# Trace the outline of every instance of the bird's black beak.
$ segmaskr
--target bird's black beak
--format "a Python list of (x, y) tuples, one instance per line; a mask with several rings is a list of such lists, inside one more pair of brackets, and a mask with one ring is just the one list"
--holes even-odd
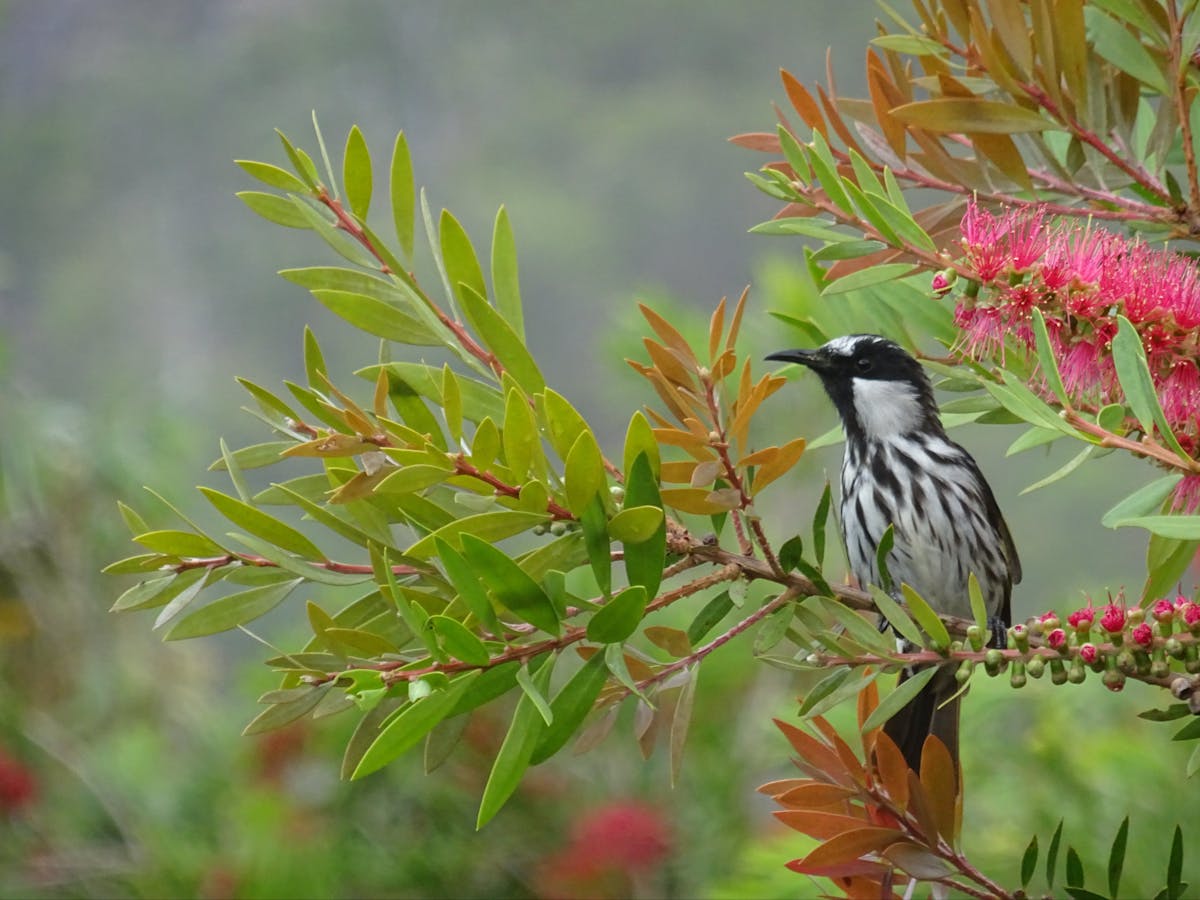
[(825, 356), (817, 350), (791, 349), (774, 352), (765, 357), (766, 360), (796, 363), (819, 372), (828, 367)]

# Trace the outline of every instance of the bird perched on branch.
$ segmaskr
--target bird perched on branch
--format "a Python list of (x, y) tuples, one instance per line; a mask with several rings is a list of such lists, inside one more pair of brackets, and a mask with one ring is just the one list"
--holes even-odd
[[(814, 350), (787, 350), (771, 354), (766, 359), (801, 364), (818, 374), (842, 421), (847, 441), (841, 477), (840, 519), (850, 569), (861, 585), (882, 586), (877, 547), (890, 524), (895, 541), (885, 563), (895, 589), (904, 582), (917, 591), (938, 614), (971, 618), (968, 579), (972, 571), (979, 582), (994, 632), (1005, 629), (1010, 619), (1010, 591), (1022, 574), (1011, 535), (989, 486), (972, 456), (948, 437), (941, 422), (928, 376), (914, 357), (893, 342), (877, 335), (857, 334), (834, 339)], [(899, 746), (910, 768), (919, 771), (922, 747), (928, 734), (935, 734), (946, 746), (957, 765), (960, 700), (953, 667), (945, 665), (920, 692), (885, 724), (884, 730)]]

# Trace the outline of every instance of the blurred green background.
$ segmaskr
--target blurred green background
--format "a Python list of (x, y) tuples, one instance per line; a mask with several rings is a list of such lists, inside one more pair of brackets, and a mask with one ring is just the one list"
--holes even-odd
[[(124, 584), (97, 571), (130, 551), (114, 500), (138, 500), (144, 483), (203, 518), (192, 484), (223, 482), (206, 469), (222, 436), (233, 446), (265, 439), (232, 379), (236, 373), (270, 386), (301, 374), (300, 333), (310, 323), (343, 378), (377, 348), (272, 272), (322, 257), (310, 237), (264, 224), (232, 196), (250, 185), (232, 159), (282, 160), (274, 126), (309, 147), (313, 108), (333, 145), (357, 122), (380, 160), (402, 127), (433, 208), (450, 207), (474, 235), (486, 235), (497, 205), (506, 203), (517, 233), (530, 341), (549, 379), (598, 425), (618, 430), (650, 396), (620, 359), (639, 353), (638, 297), (685, 323), (753, 283), (746, 348), (763, 353), (798, 341), (767, 315), (800, 289), (798, 243), (745, 233), (775, 210), (740, 174), (764, 161), (725, 142), (730, 134), (772, 128), (782, 66), (809, 83), (822, 77), (831, 46), (841, 92), (861, 95), (863, 50), (874, 31), (872, 2), (421, 2), (273, 0), (11, 0), (0, 5), (0, 652), (0, 896), (405, 897), (812, 896), (818, 888), (781, 868), (806, 848), (774, 824), (754, 786), (787, 773), (786, 747), (769, 718), (791, 714), (801, 682), (754, 662), (747, 641), (724, 647), (702, 671), (683, 779), (672, 791), (661, 754), (644, 763), (624, 722), (598, 751), (538, 767), (494, 823), (475, 835), (474, 808), (506, 722), (502, 710), (474, 717), (459, 751), (430, 778), (415, 756), (353, 786), (336, 780), (340, 752), (354, 723), (344, 716), (253, 739), (239, 736), (272, 680), (260, 663), (270, 652), (243, 635), (164, 646), (145, 615), (111, 616), (106, 611)], [(1011, 883), (1025, 841), (1067, 817), (1067, 835), (1097, 871), (1122, 815), (1136, 814), (1126, 869), (1129, 889), (1156, 887), (1175, 822), (1200, 834), (1200, 815), (1179, 790), (1188, 750), (1131, 713), (1161, 699), (1136, 685), (1114, 699), (1095, 681), (1068, 691), (1034, 683), (1016, 703), (1005, 686), (981, 683), (967, 704), (968, 846), (983, 867)], [(1140, 535), (1101, 530), (1098, 515), (1149, 475), (1130, 460), (1110, 457), (1041, 493), (1017, 496), (1071, 449), (1004, 459), (1012, 434), (980, 426), (959, 431), (995, 483), (1026, 564), (1017, 613), (1078, 607), (1082, 595), (1142, 582)], [(805, 457), (794, 495), (764, 509), (772, 534), (799, 529), (841, 451), (833, 447)], [(834, 418), (811, 383), (776, 398), (762, 441), (827, 430)], [(285, 610), (272, 627), (285, 640), (295, 615)]]

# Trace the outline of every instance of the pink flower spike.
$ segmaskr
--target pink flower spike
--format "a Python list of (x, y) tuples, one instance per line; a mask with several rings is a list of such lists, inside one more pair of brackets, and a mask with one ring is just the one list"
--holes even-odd
[(1126, 623), (1126, 614), (1124, 608), (1115, 603), (1111, 602), (1105, 606), (1100, 622), (1102, 628), (1110, 634), (1118, 634), (1123, 631)]
[(1048, 237), (1043, 225), (1045, 214), (1044, 208), (1039, 206), (1031, 211), (1026, 207), (1011, 211), (1004, 217), (1008, 222), (1006, 237), (1011, 268), (1018, 273), (1028, 271), (1045, 254), (1048, 244)]
[(1153, 635), (1151, 627), (1148, 623), (1143, 622), (1132, 629), (1131, 636), (1134, 642), (1145, 648), (1151, 647), (1153, 643)]

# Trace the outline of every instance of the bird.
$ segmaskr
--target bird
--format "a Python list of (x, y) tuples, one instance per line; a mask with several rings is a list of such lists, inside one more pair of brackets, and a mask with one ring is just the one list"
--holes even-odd
[[(816, 373), (840, 418), (845, 436), (839, 508), (842, 534), (850, 571), (862, 587), (873, 584), (883, 589), (876, 551), (885, 532), (892, 525), (894, 543), (885, 563), (894, 593), (902, 582), (911, 586), (937, 613), (971, 619), (968, 578), (973, 572), (980, 585), (994, 642), (1011, 621), (1011, 588), (1021, 580), (1021, 566), (1013, 540), (992, 490), (972, 455), (948, 437), (941, 420), (929, 378), (917, 359), (893, 341), (877, 334), (853, 334), (834, 338), (816, 349), (790, 349), (769, 354), (765, 359), (799, 364)], [(949, 752), (958, 772), (960, 696), (953, 666), (943, 664), (929, 682), (884, 725), (884, 732), (898, 745), (909, 768), (919, 772), (926, 736), (937, 735)], [(909, 666), (899, 675), (902, 682), (918, 669)]]

